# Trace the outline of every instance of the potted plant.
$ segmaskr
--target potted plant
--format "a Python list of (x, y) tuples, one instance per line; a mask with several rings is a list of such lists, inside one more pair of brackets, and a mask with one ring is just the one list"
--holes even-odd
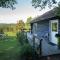
[(60, 34), (56, 34), (55, 36), (57, 37), (58, 41), (58, 47), (60, 50)]

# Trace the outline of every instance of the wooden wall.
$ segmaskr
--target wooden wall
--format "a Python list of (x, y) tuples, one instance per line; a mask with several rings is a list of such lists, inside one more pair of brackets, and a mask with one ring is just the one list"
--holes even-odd
[(59, 20), (58, 27), (59, 25), (58, 31), (60, 35), (60, 18)]

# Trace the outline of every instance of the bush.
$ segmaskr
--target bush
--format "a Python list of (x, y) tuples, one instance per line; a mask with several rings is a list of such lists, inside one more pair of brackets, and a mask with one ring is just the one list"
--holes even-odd
[(25, 45), (23, 44), (28, 42), (28, 41), (26, 37), (26, 32), (22, 31), (21, 31), (17, 33), (17, 40), (19, 41), (20, 45)]
[(58, 38), (60, 37), (60, 34), (58, 34), (54, 35)]
[(18, 59), (23, 60), (29, 60), (30, 59), (31, 60), (32, 54), (32, 47), (30, 46), (26, 37), (26, 32), (22, 31), (20, 32), (18, 32), (17, 35), (17, 39), (19, 42), (21, 48), (20, 49), (20, 58)]
[(20, 54), (20, 59), (23, 60), (25, 59), (26, 60), (32, 59), (32, 49), (30, 45), (29, 44), (25, 44), (21, 47)]
[(60, 34), (56, 34), (55, 36), (58, 40), (58, 47), (60, 50)]

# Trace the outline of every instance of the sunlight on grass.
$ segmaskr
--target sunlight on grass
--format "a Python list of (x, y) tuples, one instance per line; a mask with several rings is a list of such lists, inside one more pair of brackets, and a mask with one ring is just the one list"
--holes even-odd
[(11, 36), (16, 36), (16, 32), (4, 32), (6, 35)]

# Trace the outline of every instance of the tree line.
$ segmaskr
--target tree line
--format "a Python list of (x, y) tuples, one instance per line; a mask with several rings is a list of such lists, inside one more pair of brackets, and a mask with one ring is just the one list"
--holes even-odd
[(14, 24), (4, 24), (0, 23), (0, 33), (7, 32), (15, 32), (23, 30), (21, 29), (28, 30), (30, 29), (30, 22), (32, 18), (33, 17), (28, 17), (26, 23), (25, 21), (25, 24), (23, 20), (18, 20), (18, 22)]

